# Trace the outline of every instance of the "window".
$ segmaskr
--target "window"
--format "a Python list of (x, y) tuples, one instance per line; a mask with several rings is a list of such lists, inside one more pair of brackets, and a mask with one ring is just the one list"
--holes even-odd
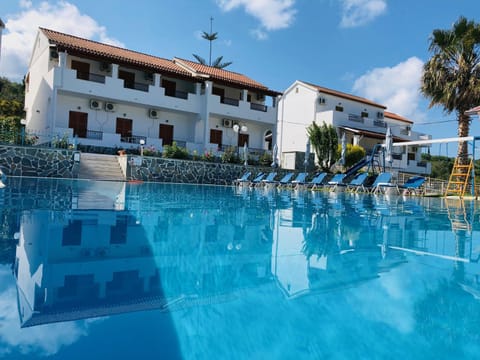
[(81, 245), (82, 226), (82, 222), (79, 220), (70, 220), (67, 226), (63, 228), (62, 246), (77, 246)]
[(73, 111), (69, 111), (69, 123), (68, 127), (73, 129), (73, 136), (77, 136), (80, 138), (87, 138), (87, 134), (88, 114), (86, 113)]
[(361, 117), (368, 118), (369, 115), (368, 112), (364, 111), (362, 112), (361, 113)]
[(173, 141), (173, 132), (174, 128), (173, 125), (164, 124), (160, 124), (159, 127), (159, 138), (162, 139), (162, 144), (163, 146), (168, 145), (172, 145)]
[(110, 238), (110, 244), (125, 244), (127, 239), (127, 218), (125, 217), (118, 217), (116, 223), (116, 225), (111, 227)]
[(77, 71), (77, 79), (89, 80), (90, 70), (90, 64), (84, 62), (73, 60), (72, 59), (71, 66), (72, 69)]
[(272, 145), (273, 135), (271, 130), (267, 130), (264, 137), (264, 141), (266, 145), (266, 149), (268, 150), (272, 150)]
[(217, 144), (220, 149), (222, 145), (222, 137), (223, 131), (221, 130), (215, 129), (211, 129), (210, 132), (210, 143), (215, 144)]
[(339, 105), (335, 106), (335, 110), (341, 112), (343, 112), (344, 108), (342, 107), (344, 106)]

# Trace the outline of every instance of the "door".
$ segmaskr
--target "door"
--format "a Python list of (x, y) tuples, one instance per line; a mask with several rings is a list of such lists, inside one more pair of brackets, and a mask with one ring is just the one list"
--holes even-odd
[(249, 145), (249, 135), (247, 134), (238, 134), (238, 145), (239, 147), (243, 147), (246, 142), (248, 147)]
[(116, 123), (116, 133), (121, 135), (121, 141), (124, 142), (130, 142), (132, 137), (132, 121), (131, 119), (121, 118), (117, 118)]
[(162, 81), (162, 87), (165, 88), (165, 95), (168, 96), (175, 97), (176, 95), (176, 82), (164, 79)]
[(77, 71), (77, 79), (89, 80), (90, 70), (90, 64), (88, 63), (83, 62), (74, 60), (72, 60), (71, 67), (72, 69)]
[(220, 97), (220, 102), (222, 103), (224, 102), (225, 94), (225, 89), (216, 87), (213, 87), (212, 90), (212, 94)]
[(164, 124), (160, 124), (159, 129), (159, 138), (163, 140), (162, 141), (163, 146), (168, 145), (172, 145), (173, 141), (173, 125)]
[(87, 136), (88, 114), (89, 113), (78, 112), (74, 111), (70, 111), (69, 114), (69, 123), (68, 127), (73, 129), (73, 136), (77, 136), (80, 138), (86, 138)]
[(122, 70), (119, 70), (118, 76), (119, 78), (124, 80), (124, 88), (127, 88), (134, 89), (135, 85), (135, 75), (134, 73)]
[(215, 129), (211, 129), (210, 132), (210, 143), (215, 144), (217, 144), (219, 149), (221, 149), (222, 145), (222, 137), (223, 131), (221, 130)]

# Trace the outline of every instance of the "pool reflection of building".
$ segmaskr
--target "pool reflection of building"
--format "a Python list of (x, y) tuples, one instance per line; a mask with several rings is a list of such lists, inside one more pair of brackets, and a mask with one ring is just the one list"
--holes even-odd
[[(218, 188), (200, 190), (190, 187), (191, 193), (172, 192), (170, 185), (158, 190), (159, 185), (144, 185), (135, 187), (129, 185), (107, 191), (90, 186), (72, 192), (71, 208), (65, 211), (41, 209), (24, 211), (21, 216), (15, 267), (21, 324), (25, 327), (41, 324), (151, 309), (170, 311), (187, 307), (212, 304), (238, 299), (245, 290), (253, 291), (266, 284), (278, 284), (268, 289), (279, 289), (278, 296), (296, 297), (355, 286), (374, 278), (408, 260), (407, 252), (394, 250), (393, 247), (416, 250), (433, 248), (421, 200), (341, 194), (316, 194), (286, 191), (278, 197), (253, 191), (235, 195), (229, 190)], [(106, 196), (100, 209), (94, 209), (99, 192)], [(462, 283), (475, 291), (479, 287), (470, 279)]]
[[(137, 200), (127, 193), (127, 210), (73, 210), (64, 212), (44, 210), (24, 211), (21, 217), (20, 235), (16, 253), (15, 274), (17, 279), (20, 319), (23, 327), (53, 322), (93, 317), (140, 310), (161, 309), (224, 301), (242, 288), (256, 286), (269, 281), (271, 242), (264, 230), (268, 223), (268, 217), (262, 218), (255, 216), (254, 223), (249, 213), (242, 210), (225, 217), (219, 209), (167, 207), (155, 212), (135, 210)], [(85, 199), (78, 199), (78, 204), (85, 204)]]

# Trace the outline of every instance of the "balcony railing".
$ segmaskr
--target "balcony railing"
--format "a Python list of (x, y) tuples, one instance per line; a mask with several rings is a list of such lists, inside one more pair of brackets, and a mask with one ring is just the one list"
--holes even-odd
[(221, 103), (228, 105), (235, 106), (239, 107), (239, 100), (237, 99), (230, 98), (226, 97), (222, 97), (224, 98), (221, 98)]
[(183, 99), (188, 99), (188, 92), (180, 90), (175, 90), (175, 92), (169, 91), (165, 91), (165, 96), (173, 97)]
[(105, 76), (103, 75), (96, 74), (92, 73), (82, 72), (77, 70), (77, 79), (80, 79), (94, 82), (99, 83), (105, 83)]
[(348, 116), (348, 120), (351, 121), (360, 123), (364, 123), (364, 118), (361, 117), (361, 116), (354, 114), (349, 114)]
[(127, 88), (141, 91), (146, 92), (148, 92), (149, 88), (149, 86), (148, 84), (140, 83), (124, 83), (124, 88)]
[(121, 142), (131, 143), (136, 144), (140, 144), (140, 140), (144, 140), (145, 144), (146, 144), (147, 137), (145, 136), (133, 135), (128, 137), (122, 136), (121, 137)]
[(103, 139), (103, 133), (104, 132), (100, 131), (87, 130), (86, 134), (86, 138), (90, 139), (101, 140)]
[(267, 111), (267, 106), (262, 104), (255, 103), (251, 103), (250, 106), (251, 109), (253, 110), (265, 112)]
[(374, 120), (373, 125), (374, 123), (374, 126), (386, 128), (387, 126), (386, 122), (382, 120)]

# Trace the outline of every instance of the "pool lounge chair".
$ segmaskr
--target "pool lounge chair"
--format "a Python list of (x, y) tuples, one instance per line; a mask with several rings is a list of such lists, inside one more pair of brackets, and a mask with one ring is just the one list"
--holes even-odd
[(257, 175), (253, 180), (249, 182), (249, 186), (253, 186), (252, 187), (261, 182), (261, 180), (267, 175), (263, 172), (261, 172), (257, 174)]
[(403, 190), (403, 194), (406, 195), (417, 195), (417, 191), (419, 191), (421, 195), (423, 193), (422, 186), (426, 180), (424, 177), (420, 176), (413, 176), (408, 179), (404, 184), (398, 187), (401, 190)]
[(397, 186), (397, 185), (391, 182), (392, 174), (388, 172), (381, 172), (377, 177), (372, 185), (369, 189), (369, 192), (374, 194), (385, 193), (387, 188), (394, 188), (399, 194), (399, 190)]
[(346, 186), (346, 191), (350, 192), (354, 192), (356, 193), (360, 191), (360, 190), (364, 190), (365, 192), (365, 183), (368, 177), (368, 173), (364, 172), (365, 173), (358, 173)]
[(300, 185), (305, 184), (306, 180), (307, 175), (308, 177), (308, 173), (304, 172), (300, 172), (302, 173), (298, 173), (295, 179), (291, 181), (289, 185), (293, 188), (295, 188)]
[(333, 176), (333, 178), (329, 181), (327, 182), (326, 187), (329, 188), (330, 191), (336, 191), (338, 186), (341, 186), (346, 175), (341, 173)]
[(259, 182), (255, 183), (254, 186), (263, 185), (274, 182), (274, 180), (277, 174), (276, 172), (270, 172), (267, 176), (266, 178), (262, 178)]
[(292, 172), (290, 172), (286, 174), (278, 181), (274, 181), (274, 185), (275, 185), (278, 187), (286, 187), (290, 184), (292, 177), (293, 179), (294, 173)]
[(308, 188), (312, 189), (310, 190), (315, 190), (315, 189), (323, 186), (324, 185), (324, 181), (327, 175), (327, 173), (323, 172), (318, 174), (311, 180), (311, 181), (306, 184)]
[(250, 177), (252, 173), (249, 171), (247, 171), (239, 178), (233, 181), (233, 185), (237, 185), (236, 186), (240, 185), (244, 185), (249, 183), (249, 177)]

